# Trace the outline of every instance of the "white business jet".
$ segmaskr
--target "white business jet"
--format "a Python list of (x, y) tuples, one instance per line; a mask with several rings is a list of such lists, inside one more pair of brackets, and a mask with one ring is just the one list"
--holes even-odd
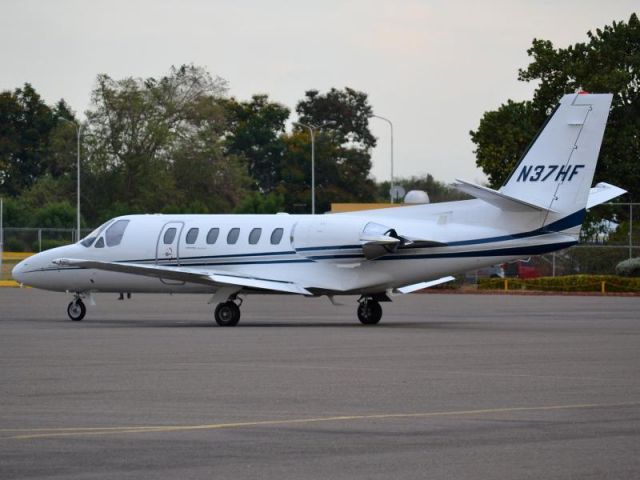
[(13, 277), (20, 283), (43, 289), (75, 293), (67, 311), (71, 320), (81, 320), (86, 314), (85, 300), (94, 305), (93, 292), (209, 293), (215, 308), (215, 321), (222, 326), (237, 325), (243, 296), (248, 293), (281, 293), (334, 298), (339, 295), (360, 295), (357, 316), (363, 324), (377, 324), (382, 316), (381, 302), (389, 302), (394, 295), (412, 292), (452, 280), (452, 274), (561, 249), (576, 245), (586, 209), (621, 195), (626, 191), (603, 182), (592, 189), (591, 185), (613, 95), (588, 93), (565, 94), (505, 184), (497, 190), (458, 180), (455, 187), (476, 198), (471, 200), (327, 215), (127, 215), (110, 220), (76, 244), (48, 250), (24, 260), (13, 269)]

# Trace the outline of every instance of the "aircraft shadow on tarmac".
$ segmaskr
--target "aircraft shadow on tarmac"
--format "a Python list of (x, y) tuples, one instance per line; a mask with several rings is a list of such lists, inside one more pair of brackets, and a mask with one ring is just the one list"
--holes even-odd
[[(406, 328), (421, 329), (486, 330), (488, 326), (476, 323), (463, 321), (435, 321), (421, 320), (413, 322), (409, 321), (383, 323), (370, 326), (351, 321), (343, 323), (329, 320), (325, 322), (306, 322), (302, 320), (283, 321), (281, 320), (272, 322), (267, 320), (263, 322), (245, 321), (234, 327), (219, 327), (213, 321), (209, 322), (205, 320), (168, 320), (122, 319), (102, 319), (97, 318), (84, 320), (79, 324), (72, 324), (81, 327), (86, 325), (92, 328), (204, 328), (220, 329), (224, 331), (228, 330), (250, 328), (321, 328), (325, 329), (346, 328), (355, 328), (373, 331), (380, 329), (402, 329)], [(73, 323), (66, 320), (62, 320), (58, 323)]]

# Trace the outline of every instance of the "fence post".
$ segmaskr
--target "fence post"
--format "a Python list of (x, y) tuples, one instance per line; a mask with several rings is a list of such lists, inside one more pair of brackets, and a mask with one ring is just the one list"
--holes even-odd
[(632, 217), (633, 213), (633, 206), (632, 202), (630, 202), (629, 207), (629, 258), (630, 260), (633, 256), (633, 234), (632, 236), (633, 221)]
[(556, 252), (553, 252), (552, 255), (552, 277), (555, 277), (556, 275)]
[(38, 230), (38, 238), (39, 252), (43, 251), (42, 250), (42, 231), (40, 227)]
[(3, 198), (0, 197), (0, 281), (3, 277), (3, 258), (4, 250), (3, 237), (4, 233), (3, 222)]
[(605, 283), (606, 283), (605, 281), (601, 281), (601, 293), (604, 294), (606, 293)]
[(508, 291), (508, 283), (509, 283), (508, 279), (505, 279), (504, 282), (504, 290), (507, 291)]

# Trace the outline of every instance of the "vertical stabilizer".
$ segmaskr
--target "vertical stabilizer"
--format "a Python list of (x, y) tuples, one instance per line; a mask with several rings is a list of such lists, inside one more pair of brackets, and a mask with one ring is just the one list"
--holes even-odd
[(543, 224), (548, 224), (562, 217), (583, 212), (586, 207), (612, 99), (612, 94), (595, 94), (580, 93), (565, 95), (533, 143), (500, 191), (506, 195), (534, 205), (544, 206), (553, 213), (547, 215)]

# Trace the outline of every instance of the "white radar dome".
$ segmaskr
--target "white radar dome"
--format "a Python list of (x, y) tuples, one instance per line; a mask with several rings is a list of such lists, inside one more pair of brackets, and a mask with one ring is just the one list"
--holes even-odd
[(428, 194), (424, 191), (420, 190), (410, 190), (404, 198), (404, 204), (428, 204), (430, 201)]

